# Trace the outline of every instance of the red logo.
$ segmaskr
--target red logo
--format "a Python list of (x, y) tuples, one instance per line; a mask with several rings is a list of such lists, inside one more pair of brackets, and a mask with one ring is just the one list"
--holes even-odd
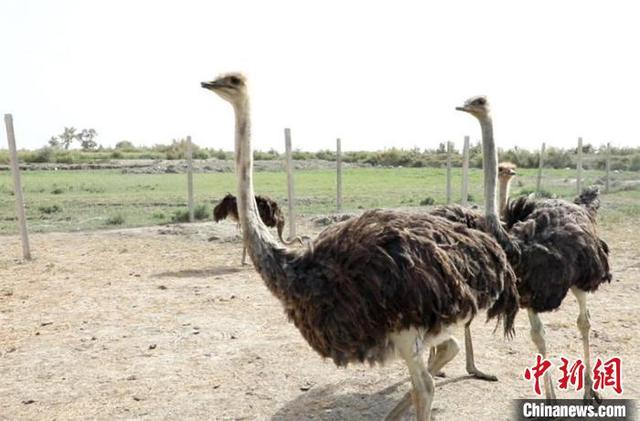
[(559, 381), (559, 388), (562, 390), (567, 390), (569, 385), (574, 386), (574, 389), (578, 391), (583, 389), (584, 373), (584, 365), (581, 359), (576, 360), (574, 364), (569, 367), (569, 360), (563, 357), (561, 357), (562, 364), (560, 368), (562, 372), (562, 377)]
[[(622, 376), (621, 361), (619, 357), (614, 357), (606, 361), (597, 358), (591, 374), (593, 381), (593, 390), (596, 391), (612, 388), (617, 394), (622, 394), (623, 389), (621, 380)], [(559, 389), (563, 390), (567, 390), (571, 387), (577, 391), (583, 390), (584, 386), (585, 365), (581, 358), (572, 363), (566, 358), (561, 357), (561, 361), (560, 370), (562, 375), (558, 382)], [(533, 382), (533, 386), (534, 392), (539, 396), (543, 394), (540, 386), (540, 379), (546, 372), (552, 368), (552, 363), (537, 353), (535, 364), (531, 367), (526, 368), (524, 374), (524, 378)]]
[(612, 387), (614, 391), (619, 394), (622, 393), (621, 370), (621, 362), (620, 358), (614, 357), (603, 363), (601, 359), (597, 357), (595, 366), (593, 370), (593, 378), (594, 382), (593, 389), (596, 391), (605, 389), (605, 387)]
[(532, 367), (526, 369), (524, 375), (525, 379), (529, 380), (533, 379), (534, 383), (534, 390), (537, 395), (541, 395), (540, 382), (539, 378), (550, 368), (552, 364), (548, 360), (544, 360), (540, 354), (536, 354), (536, 364)]

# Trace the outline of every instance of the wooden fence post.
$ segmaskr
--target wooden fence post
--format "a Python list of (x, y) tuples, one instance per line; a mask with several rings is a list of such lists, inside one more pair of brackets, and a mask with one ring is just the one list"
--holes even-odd
[(452, 178), (451, 169), (451, 160), (452, 146), (452, 142), (447, 141), (446, 150), (447, 155), (446, 162), (446, 204), (450, 204), (452, 197), (452, 193), (451, 176)]
[(605, 193), (609, 193), (610, 189), (610, 171), (611, 151), (611, 147), (610, 142), (607, 143), (606, 160), (606, 170), (605, 189)]
[(194, 222), (194, 208), (193, 185), (193, 152), (192, 147), (191, 136), (187, 136), (187, 171), (188, 193), (188, 212), (189, 222)]
[(21, 238), (23, 253), (23, 258), (26, 260), (31, 260), (30, 244), (29, 243), (23, 193), (20, 175), (20, 171), (17, 153), (12, 115), (10, 114), (5, 114), (4, 117), (10, 154), (10, 161), (13, 180), (14, 192), (16, 203), (16, 210)]
[(337, 137), (336, 144), (336, 157), (337, 179), (337, 189), (336, 204), (337, 212), (342, 212), (342, 166), (341, 143), (341, 139)]
[(582, 160), (583, 151), (582, 150), (583, 141), (582, 137), (578, 138), (577, 161), (577, 194), (580, 195), (582, 191), (582, 169), (583, 165)]
[(543, 170), (544, 162), (544, 157), (546, 144), (543, 142), (540, 150), (539, 161), (539, 166), (536, 183), (536, 195), (539, 195), (541, 190), (541, 183)]
[(468, 194), (469, 172), (469, 136), (465, 136), (464, 139), (463, 153), (462, 172), (462, 194), (461, 203), (464, 207), (468, 205)]
[(292, 239), (296, 237), (296, 227), (294, 203), (294, 188), (293, 167), (292, 152), (291, 133), (290, 128), (284, 128), (285, 137), (286, 165), (288, 190), (288, 212), (289, 238)]

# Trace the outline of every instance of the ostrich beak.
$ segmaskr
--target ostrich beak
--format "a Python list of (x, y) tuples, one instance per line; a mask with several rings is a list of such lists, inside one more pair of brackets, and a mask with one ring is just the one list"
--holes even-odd
[(467, 107), (461, 106), (463, 107), (456, 107), (455, 109), (459, 111), (462, 111), (467, 112), (469, 111), (465, 108)]
[(223, 85), (218, 81), (216, 80), (213, 81), (205, 82), (201, 82), (201, 87), (207, 89), (213, 90)]

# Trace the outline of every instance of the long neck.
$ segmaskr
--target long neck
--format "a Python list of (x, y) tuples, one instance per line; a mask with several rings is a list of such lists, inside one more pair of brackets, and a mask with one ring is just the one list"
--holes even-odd
[(480, 118), (480, 123), (482, 131), (483, 149), (484, 192), (485, 202), (485, 214), (488, 220), (494, 222), (498, 220), (497, 210), (496, 212), (497, 180), (498, 158), (493, 135), (493, 126), (490, 114)]
[(272, 292), (281, 299), (282, 295), (282, 281), (284, 277), (280, 260), (282, 256), (282, 247), (278, 244), (260, 218), (255, 198), (252, 178), (253, 170), (253, 162), (250, 129), (250, 108), (248, 98), (244, 103), (234, 104), (236, 122), (235, 133), (235, 149), (237, 188), (237, 199), (239, 221), (242, 228), (244, 245), (247, 249), (256, 269), (261, 275)]
[(503, 215), (506, 208), (510, 190), (511, 178), (509, 177), (501, 177), (499, 181), (499, 204), (500, 214)]

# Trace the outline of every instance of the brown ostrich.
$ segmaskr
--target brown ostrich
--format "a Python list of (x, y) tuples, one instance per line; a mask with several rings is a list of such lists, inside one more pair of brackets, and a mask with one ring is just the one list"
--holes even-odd
[[(305, 248), (289, 249), (277, 243), (260, 219), (253, 191), (248, 89), (243, 75), (232, 73), (201, 84), (233, 105), (235, 113), (235, 152), (238, 182), (238, 212), (245, 245), (257, 271), (270, 291), (282, 304), (288, 316), (313, 349), (339, 366), (354, 362), (382, 363), (396, 353), (406, 362), (411, 376), (413, 400), (418, 420), (429, 420), (435, 386), (431, 373), (441, 368), (456, 354), (458, 347), (450, 328), (473, 318), (479, 308), (488, 308), (488, 318), (502, 318), (506, 336), (512, 332), (518, 301), (515, 279), (504, 252), (493, 236), (435, 216), (375, 210), (328, 227)], [(438, 355), (428, 368), (423, 363), (422, 350), (437, 345)], [(407, 399), (403, 399), (389, 417), (395, 419), (402, 417)], [(498, 220), (495, 200), (488, 207), (487, 221)], [(495, 191), (495, 174), (485, 178)]]
[[(297, 237), (291, 241), (284, 240), (282, 235), (285, 224), (285, 220), (284, 215), (277, 202), (266, 196), (255, 195), (255, 199), (257, 204), (260, 217), (262, 221), (266, 226), (272, 228), (276, 226), (278, 237), (283, 244), (291, 245), (297, 242), (302, 244), (301, 238)], [(215, 222), (228, 218), (239, 224), (237, 202), (236, 197), (229, 193), (214, 207), (213, 216)], [(246, 265), (246, 247), (243, 246), (242, 265)]]
[[(599, 190), (594, 187), (587, 188), (573, 203), (557, 199), (537, 199), (524, 196), (508, 203), (509, 184), (515, 172), (514, 166), (505, 164), (501, 178), (500, 201), (502, 208), (503, 221), (511, 237), (521, 250), (519, 255), (507, 253), (518, 278), (518, 286), (521, 306), (527, 308), (531, 329), (531, 337), (541, 355), (547, 356), (543, 325), (538, 313), (557, 310), (570, 289), (580, 305), (577, 325), (582, 337), (585, 366), (584, 377), (584, 400), (601, 399), (592, 388), (589, 341), (590, 324), (587, 303), (587, 293), (596, 291), (600, 285), (611, 280), (607, 244), (597, 235), (596, 218), (599, 205)], [(460, 110), (468, 112), (478, 119), (482, 128), (483, 142), (492, 141), (493, 136), (492, 121), (489, 105), (485, 97), (476, 97), (469, 100)], [(451, 207), (440, 211), (440, 215), (453, 221), (465, 223), (467, 226), (491, 231), (491, 227), (487, 227), (485, 218), (477, 213), (458, 207)], [(555, 399), (555, 394), (548, 371), (544, 377), (545, 394), (548, 399)], [(471, 336), (468, 325), (465, 334), (466, 343), (471, 347)]]

